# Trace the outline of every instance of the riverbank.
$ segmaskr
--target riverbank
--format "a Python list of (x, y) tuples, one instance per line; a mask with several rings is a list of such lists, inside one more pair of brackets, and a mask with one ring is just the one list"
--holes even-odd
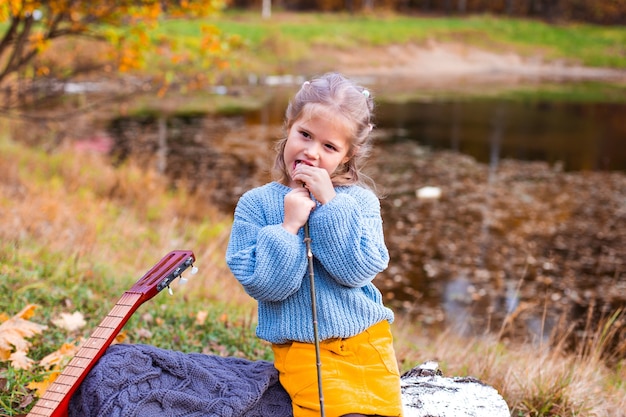
[[(626, 32), (622, 28), (575, 24), (550, 25), (538, 20), (496, 18), (488, 15), (475, 15), (460, 19), (454, 17), (412, 16), (385, 13), (375, 16), (365, 14), (349, 15), (337, 13), (274, 13), (270, 19), (261, 19), (257, 14), (233, 12), (214, 22), (226, 33), (244, 33), (249, 37), (248, 50), (241, 51), (238, 66), (233, 68), (243, 74), (308, 76), (334, 70), (343, 72), (350, 76), (383, 81), (390, 87), (402, 91), (413, 88), (463, 89), (467, 84), (492, 88), (525, 83), (599, 80), (626, 83), (626, 61), (625, 57)], [(182, 31), (175, 24), (170, 29)]]
[(311, 52), (302, 62), (300, 66), (317, 73), (334, 69), (350, 76), (365, 78), (377, 81), (384, 80), (386, 84), (399, 81), (399, 88), (407, 87), (446, 88), (463, 87), (469, 84), (486, 85), (493, 87), (545, 82), (602, 81), (626, 83), (626, 69), (591, 67), (569, 62), (563, 59), (551, 60), (543, 55), (539, 47), (532, 55), (524, 56), (514, 50), (496, 51), (458, 42), (443, 42), (432, 39), (422, 44), (410, 43), (379, 46), (367, 46), (346, 50), (324, 46), (311, 46)]

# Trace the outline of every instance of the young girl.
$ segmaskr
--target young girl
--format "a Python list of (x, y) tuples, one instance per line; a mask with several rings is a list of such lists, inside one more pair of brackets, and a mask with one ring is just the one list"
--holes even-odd
[(371, 280), (387, 267), (389, 256), (384, 241), (379, 200), (365, 184), (366, 179), (359, 169), (371, 146), (373, 100), (369, 91), (338, 74), (332, 73), (304, 83), (287, 108), (285, 124), (286, 136), (278, 143), (275, 163), (276, 181), (244, 193), (238, 203), (226, 256), (230, 269), (249, 295), (258, 301), (257, 336), (271, 342), (281, 383), (291, 397), (295, 417), (320, 415), (320, 409), (308, 262), (303, 227), (308, 220), (313, 257), (321, 361), (321, 372), (325, 415), (332, 417), (358, 415), (398, 416), (402, 414), (399, 373), (389, 326), (394, 313), (383, 305), (381, 294)]

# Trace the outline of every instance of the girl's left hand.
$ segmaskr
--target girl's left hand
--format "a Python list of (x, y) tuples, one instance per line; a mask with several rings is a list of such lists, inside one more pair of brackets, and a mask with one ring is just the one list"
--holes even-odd
[(320, 204), (325, 204), (332, 200), (336, 195), (329, 173), (325, 169), (303, 164), (299, 164), (294, 171), (293, 179), (304, 184), (304, 186), (315, 198)]

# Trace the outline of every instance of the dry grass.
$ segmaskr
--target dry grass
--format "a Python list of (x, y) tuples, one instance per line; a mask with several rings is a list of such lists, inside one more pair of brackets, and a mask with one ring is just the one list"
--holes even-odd
[(446, 376), (471, 375), (495, 387), (506, 400), (514, 417), (560, 416), (626, 417), (626, 369), (624, 360), (611, 359), (606, 342), (612, 333), (620, 331), (616, 314), (600, 323), (592, 338), (575, 352), (565, 352), (566, 332), (562, 333), (555, 342), (537, 346), (526, 344), (520, 345), (506, 344), (496, 335), (468, 339), (446, 332), (429, 337), (412, 323), (399, 316), (394, 326), (397, 354), (406, 369), (430, 359), (437, 360)]
[(47, 152), (25, 148), (0, 137), (0, 217), (0, 241), (17, 249), (22, 257), (38, 258), (45, 262), (47, 253), (63, 253), (84, 263), (113, 265), (120, 276), (139, 276), (166, 253), (175, 249), (192, 249), (197, 257), (197, 266), (203, 271), (190, 281), (191, 295), (210, 299), (220, 298), (235, 305), (248, 304), (249, 300), (232, 277), (223, 260), (223, 256), (229, 232), (230, 219), (219, 213), (202, 199), (169, 188), (165, 179), (152, 172), (146, 172), (131, 164), (114, 168), (102, 156), (88, 153), (77, 153), (71, 149)]

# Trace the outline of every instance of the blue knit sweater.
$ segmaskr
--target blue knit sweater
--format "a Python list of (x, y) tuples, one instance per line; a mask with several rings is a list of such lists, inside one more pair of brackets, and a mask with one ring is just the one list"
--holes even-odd
[[(350, 337), (383, 320), (393, 321), (393, 312), (383, 305), (381, 293), (372, 283), (373, 278), (387, 267), (389, 256), (384, 242), (380, 204), (374, 193), (359, 186), (336, 187), (336, 197), (325, 205), (319, 205), (310, 215), (309, 226), (313, 256), (319, 335), (321, 339)], [(284, 216), (284, 197), (292, 189), (276, 181), (249, 191), (240, 198), (235, 212), (233, 225), (226, 255), (228, 265), (247, 293), (258, 301), (258, 318), (257, 335), (264, 340), (278, 344), (290, 341), (314, 342), (313, 332), (308, 265), (303, 228), (294, 236), (281, 226)]]

